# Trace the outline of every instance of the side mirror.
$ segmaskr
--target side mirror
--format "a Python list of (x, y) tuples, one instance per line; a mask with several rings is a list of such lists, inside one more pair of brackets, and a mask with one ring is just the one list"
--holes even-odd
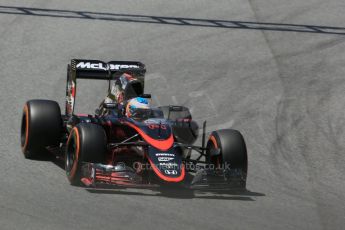
[(142, 94), (138, 96), (144, 98), (149, 98), (150, 99), (151, 98), (151, 94)]
[(103, 107), (107, 109), (116, 109), (117, 108), (117, 104), (115, 103), (103, 103)]
[(180, 112), (184, 110), (184, 107), (182, 106), (176, 106), (170, 105), (169, 107), (169, 111), (178, 112)]

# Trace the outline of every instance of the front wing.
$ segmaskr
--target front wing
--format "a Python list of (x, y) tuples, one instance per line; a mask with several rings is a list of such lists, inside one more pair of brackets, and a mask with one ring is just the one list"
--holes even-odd
[[(98, 187), (109, 187), (113, 188), (121, 186), (122, 187), (132, 187), (151, 188), (165, 186), (167, 183), (152, 183), (136, 173), (134, 169), (120, 163), (114, 166), (95, 163), (90, 163), (84, 162), (82, 171), (83, 175), (81, 181), (85, 186), (97, 188)], [(173, 184), (187, 188), (199, 190), (208, 189), (206, 190), (219, 189), (238, 189), (245, 188), (246, 184), (246, 177), (243, 172), (236, 170), (217, 170), (199, 169), (197, 172), (188, 174), (182, 183), (168, 183), (169, 184)]]

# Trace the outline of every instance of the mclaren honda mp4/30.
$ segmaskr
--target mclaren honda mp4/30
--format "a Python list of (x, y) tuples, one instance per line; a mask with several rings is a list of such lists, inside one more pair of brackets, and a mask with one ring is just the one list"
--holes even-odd
[[(35, 159), (51, 151), (63, 160), (68, 180), (72, 185), (82, 185), (90, 187), (107, 186), (124, 186), (135, 187), (175, 185), (191, 188), (200, 189), (204, 188), (237, 189), (245, 188), (247, 173), (247, 153), (244, 138), (238, 130), (224, 129), (211, 132), (207, 140), (205, 135), (206, 120), (203, 124), (201, 146), (194, 145), (199, 133), (198, 125), (193, 120), (188, 108), (181, 106), (163, 106), (149, 109), (141, 119), (126, 116), (123, 109), (132, 97), (150, 98), (150, 94), (144, 94), (144, 77), (146, 70), (143, 63), (128, 61), (112, 61), (107, 63), (97, 60), (87, 60), (73, 59), (67, 69), (66, 107), (63, 115), (57, 102), (49, 100), (30, 100), (25, 103), (22, 117), (21, 130), (21, 147), (25, 157)], [(113, 100), (104, 100), (93, 115), (82, 115), (74, 113), (77, 79), (100, 79), (109, 81), (108, 94), (114, 96)]]

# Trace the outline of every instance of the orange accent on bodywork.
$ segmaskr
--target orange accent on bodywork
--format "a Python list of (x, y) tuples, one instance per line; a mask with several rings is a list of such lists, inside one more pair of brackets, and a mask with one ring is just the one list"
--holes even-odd
[(72, 87), (71, 90), (71, 94), (73, 98), (75, 98), (76, 92), (75, 87)]
[(76, 114), (77, 116), (88, 117), (88, 114), (80, 113)]
[(23, 152), (25, 152), (26, 149), (28, 144), (29, 130), (29, 112), (27, 104), (25, 104), (24, 108), (24, 112), (26, 115), (25, 114), (26, 123), (25, 138), (25, 142), (23, 146), (22, 147)]
[(138, 127), (131, 123), (127, 122), (125, 122), (127, 125), (134, 129), (142, 136), (144, 140), (154, 147), (160, 150), (165, 151), (171, 148), (174, 142), (174, 139), (172, 133), (169, 138), (165, 140), (157, 140), (152, 138), (143, 131)]
[(175, 178), (176, 177), (168, 177), (162, 174), (158, 168), (156, 166), (151, 160), (148, 156), (147, 158), (154, 171), (159, 177), (165, 181), (172, 182), (179, 182), (183, 180), (185, 176), (185, 169), (184, 164), (182, 164), (181, 169), (181, 174), (180, 176)]
[(85, 186), (91, 186), (92, 184), (92, 180), (91, 180), (88, 178), (82, 178), (81, 181)]
[(76, 137), (76, 158), (74, 160), (72, 168), (70, 173), (68, 177), (71, 181), (75, 175), (77, 170), (78, 162), (80, 151), (80, 146), (79, 133), (77, 127), (74, 127), (71, 132), (67, 142), (69, 145), (70, 139), (75, 133)]

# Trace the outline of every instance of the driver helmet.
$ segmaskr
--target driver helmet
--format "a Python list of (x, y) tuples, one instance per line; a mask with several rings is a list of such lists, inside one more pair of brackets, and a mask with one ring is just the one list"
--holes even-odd
[(126, 106), (125, 113), (125, 115), (129, 118), (146, 118), (151, 111), (150, 108), (150, 102), (147, 98), (137, 97), (136, 97), (129, 100)]

